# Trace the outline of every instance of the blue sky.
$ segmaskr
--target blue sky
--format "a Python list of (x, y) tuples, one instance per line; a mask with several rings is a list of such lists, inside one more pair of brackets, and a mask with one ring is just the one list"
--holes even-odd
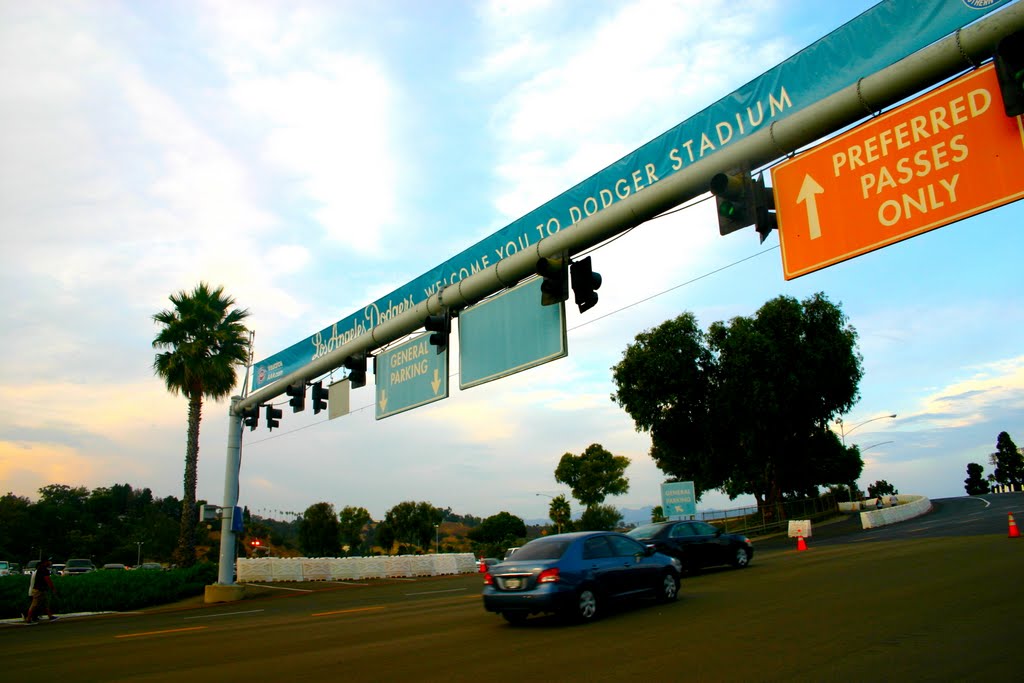
[[(622, 2), (521, 0), (514, 2), (100, 2), (0, 3), (0, 226), (8, 246), (0, 254), (0, 352), (7, 362), (0, 391), (0, 477), (4, 490), (33, 497), (42, 484), (150, 486), (158, 495), (180, 495), (187, 405), (152, 375), (152, 314), (168, 306), (168, 294), (206, 280), (222, 286), (250, 311), (258, 359), (274, 354), (384, 295), (526, 213), (765, 71), (869, 7), (869, 2)], [(803, 298), (820, 290), (841, 306), (859, 332), (866, 375), (848, 426), (892, 412), (899, 416), (860, 426), (849, 440), (869, 449), (860, 486), (885, 478), (901, 491), (938, 497), (962, 494), (967, 462), (985, 464), (1001, 430), (1024, 443), (1024, 306), (1021, 302), (1024, 206), (1010, 205), (796, 280), (783, 281), (777, 234), (760, 246), (752, 230), (719, 237), (712, 201), (641, 226), (592, 254), (603, 280), (598, 307), (582, 316), (569, 306), (569, 358), (464, 392), (427, 407), (375, 422), (372, 386), (352, 393), (353, 414), (335, 421), (286, 411), (280, 432), (245, 432), (240, 502), (255, 511), (301, 510), (318, 501), (366, 507), (376, 519), (397, 502), (416, 499), (482, 517), (505, 510), (527, 518), (546, 517), (548, 496), (566, 491), (552, 479), (559, 457), (597, 443), (632, 460), (630, 493), (609, 501), (626, 508), (657, 504), (662, 476), (647, 455), (649, 440), (612, 401), (609, 369), (636, 334), (689, 310), (704, 325), (755, 312), (766, 300), (782, 294)], [(198, 495), (216, 503), (223, 495), (228, 403), (205, 404)], [(746, 504), (710, 492), (699, 508)]]

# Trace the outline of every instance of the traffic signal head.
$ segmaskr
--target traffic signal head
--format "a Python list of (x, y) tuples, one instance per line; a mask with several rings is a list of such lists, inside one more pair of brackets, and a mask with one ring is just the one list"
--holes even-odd
[(744, 228), (754, 223), (752, 180), (746, 171), (732, 175), (721, 173), (715, 175), (711, 180), (710, 186), (711, 192), (715, 195), (718, 213), (720, 232), (723, 236)]
[(436, 352), (439, 354), (447, 349), (451, 328), (451, 314), (446, 309), (443, 313), (436, 315), (431, 315), (426, 318), (424, 326), (427, 331), (432, 333), (429, 338), (429, 343), (436, 347)]
[(351, 388), (359, 388), (365, 386), (366, 382), (366, 371), (367, 367), (366, 356), (363, 352), (354, 356), (345, 359), (343, 364), (349, 371), (349, 379)]
[(598, 302), (598, 295), (595, 290), (600, 288), (602, 281), (601, 275), (593, 271), (591, 256), (587, 257), (571, 264), (571, 279), (575, 302), (581, 314), (593, 307)]
[(718, 211), (720, 234), (725, 235), (753, 224), (763, 243), (771, 231), (777, 228), (777, 221), (774, 209), (774, 197), (770, 189), (766, 188), (762, 174), (752, 179), (747, 170), (743, 169), (737, 174), (717, 174), (711, 179), (710, 190), (716, 197)]
[(1024, 113), (1024, 30), (1005, 36), (997, 45), (994, 55), (994, 62), (1005, 111), (1007, 116), (1014, 117)]
[(328, 389), (324, 388), (321, 381), (319, 381), (312, 384), (312, 389), (311, 396), (314, 414), (317, 414), (323, 410), (327, 409), (327, 402), (329, 394)]
[(568, 299), (569, 282), (568, 273), (568, 260), (565, 256), (554, 258), (542, 258), (537, 261), (535, 271), (544, 278), (541, 286), (542, 298), (541, 303), (546, 306), (560, 303)]
[(259, 421), (259, 406), (253, 406), (243, 409), (242, 414), (244, 424), (250, 428), (250, 431), (254, 430), (257, 426)]
[(305, 409), (305, 384), (300, 382), (296, 384), (288, 386), (286, 389), (286, 393), (290, 398), (289, 404), (292, 408), (293, 412), (299, 412)]
[(272, 431), (275, 428), (281, 426), (279, 421), (283, 414), (282, 409), (275, 408), (271, 405), (266, 405), (266, 417), (268, 429)]

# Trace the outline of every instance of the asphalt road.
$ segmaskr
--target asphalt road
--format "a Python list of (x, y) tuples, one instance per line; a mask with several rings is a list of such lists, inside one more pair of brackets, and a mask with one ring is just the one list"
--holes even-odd
[(8, 680), (140, 681), (173, 680), (259, 681), (312, 676), (317, 679), (456, 681), (590, 681), (651, 679), (712, 681), (875, 680), (879, 679), (1008, 681), (1014, 677), (1021, 638), (1023, 539), (1007, 539), (1007, 512), (1024, 512), (1024, 494), (1006, 495), (937, 501), (934, 513), (893, 527), (861, 532), (849, 521), (817, 527), (807, 551), (797, 552), (790, 538), (762, 540), (749, 570), (711, 570), (686, 579), (678, 603), (629, 605), (595, 624), (568, 627), (551, 618), (534, 618), (518, 629), (481, 609), (479, 575), (341, 584), (289, 584), (266, 590), (271, 596), (229, 604), (62, 620), (52, 624), (0, 629), (0, 662)]

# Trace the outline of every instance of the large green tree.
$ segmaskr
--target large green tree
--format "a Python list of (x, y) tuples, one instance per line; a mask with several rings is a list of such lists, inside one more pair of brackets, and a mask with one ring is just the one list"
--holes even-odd
[(995, 452), (990, 455), (990, 463), (995, 467), (994, 474), (995, 481), (1004, 485), (1013, 486), (1015, 490), (1019, 490), (1024, 481), (1024, 457), (1008, 433), (1004, 431), (998, 434)]
[(693, 480), (698, 498), (707, 490), (718, 489), (733, 497), (751, 493), (762, 508), (781, 502), (784, 495), (815, 495), (818, 486), (857, 480), (863, 465), (857, 447), (845, 448), (827, 425), (837, 416), (846, 413), (857, 401), (863, 363), (856, 347), (857, 334), (839, 308), (820, 293), (802, 301), (783, 296), (766, 302), (754, 316), (713, 323), (704, 334), (692, 313), (685, 313), (637, 336), (612, 370), (617, 392), (611, 396), (633, 419), (638, 431), (651, 433), (651, 455), (661, 470), (676, 480)]
[(508, 512), (503, 511), (484, 519), (481, 525), (469, 530), (468, 535), (470, 539), (478, 542), (502, 545), (512, 545), (526, 536), (526, 528), (524, 520)]
[(235, 300), (225, 294), (223, 287), (213, 288), (201, 281), (191, 292), (179, 291), (169, 297), (173, 307), (155, 314), (152, 319), (161, 327), (151, 345), (158, 350), (153, 366), (155, 373), (164, 381), (167, 388), (174, 395), (183, 394), (188, 402), (188, 413), (180, 533), (174, 560), (181, 566), (191, 566), (195, 561), (196, 496), (200, 425), (204, 398), (216, 400), (228, 397), (238, 382), (237, 370), (248, 362), (248, 331), (243, 322), (249, 314), (247, 310), (235, 308)]
[(898, 490), (886, 480), (879, 480), (867, 486), (868, 497), (873, 498), (898, 494)]
[(418, 546), (424, 548), (432, 546), (435, 536), (435, 526), (440, 524), (450, 510), (435, 507), (427, 502), (405, 501), (394, 506), (386, 512), (382, 531), (386, 534), (390, 534), (394, 541)]
[(591, 444), (579, 457), (568, 452), (562, 456), (554, 473), (556, 482), (569, 486), (573, 496), (586, 508), (603, 503), (607, 496), (625, 494), (629, 489), (629, 482), (624, 473), (630, 462), (629, 458), (622, 456), (615, 456), (599, 444)]
[(299, 543), (304, 554), (308, 557), (337, 557), (340, 547), (340, 524), (332, 503), (320, 502), (310, 506), (304, 513), (299, 525)]
[(983, 477), (984, 467), (977, 463), (968, 463), (966, 470), (968, 475), (964, 482), (965, 486), (965, 490), (968, 495), (979, 495), (989, 493), (989, 486), (987, 482)]
[(621, 524), (623, 517), (621, 513), (612, 505), (595, 504), (587, 508), (582, 514), (580, 519), (577, 524), (577, 529), (581, 531), (610, 531), (615, 529)]
[(365, 530), (367, 526), (372, 520), (370, 513), (363, 507), (346, 506), (338, 513), (340, 526), (340, 537), (342, 546), (348, 546), (348, 554), (356, 554), (364, 549), (366, 535)]

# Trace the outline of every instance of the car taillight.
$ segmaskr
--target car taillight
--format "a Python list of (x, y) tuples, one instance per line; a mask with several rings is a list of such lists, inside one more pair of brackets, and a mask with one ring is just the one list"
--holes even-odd
[(494, 580), (490, 572), (486, 572), (484, 576), (484, 585), (494, 585)]
[(538, 583), (552, 583), (560, 581), (559, 570), (557, 567), (552, 567), (541, 572), (537, 580)]

